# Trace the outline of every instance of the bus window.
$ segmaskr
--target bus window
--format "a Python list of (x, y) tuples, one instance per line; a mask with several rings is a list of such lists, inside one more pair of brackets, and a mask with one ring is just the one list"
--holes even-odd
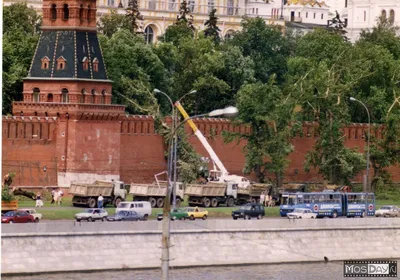
[(288, 204), (290, 205), (294, 205), (298, 203), (296, 203), (297, 201), (297, 196), (289, 196), (289, 199)]
[(317, 201), (317, 202), (322, 203), (326, 202), (326, 195), (322, 194), (318, 194), (320, 195), (316, 195)]
[(334, 203), (340, 203), (341, 201), (341, 195), (339, 194), (335, 194), (333, 200)]
[(315, 203), (316, 201), (316, 196), (315, 195), (311, 195), (311, 203)]
[(374, 195), (372, 194), (368, 194), (367, 197), (367, 202), (370, 203), (374, 203)]
[(303, 204), (303, 196), (301, 195), (300, 194), (297, 198), (297, 204)]
[(310, 195), (306, 195), (305, 193), (304, 198), (304, 202), (305, 204), (309, 204), (311, 200), (310, 197)]
[(355, 195), (355, 203), (365, 203), (365, 195), (363, 194), (359, 194)]

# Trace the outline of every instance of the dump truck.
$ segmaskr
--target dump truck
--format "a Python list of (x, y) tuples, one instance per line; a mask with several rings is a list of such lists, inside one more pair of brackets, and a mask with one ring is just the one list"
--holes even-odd
[[(151, 184), (131, 184), (129, 193), (133, 195), (133, 201), (149, 201), (152, 208), (162, 208), (164, 205), (165, 199), (167, 192), (167, 182), (163, 182), (159, 184), (155, 183)], [(176, 206), (179, 207), (181, 203), (184, 199), (184, 188), (183, 183), (177, 181), (176, 190)], [(171, 204), (172, 202), (172, 194), (171, 196)]]
[(125, 201), (126, 197), (126, 191), (124, 187), (124, 183), (120, 181), (96, 181), (90, 184), (86, 183), (75, 183), (71, 184), (68, 192), (73, 195), (72, 202), (74, 206), (87, 206), (91, 208), (97, 207), (97, 200), (100, 195), (101, 194), (104, 199), (103, 202), (103, 207), (108, 204), (112, 204), (116, 207), (121, 201)]
[(260, 202), (260, 196), (262, 192), (267, 190), (269, 185), (261, 184), (253, 184), (246, 188), (239, 188), (237, 183), (233, 182), (217, 183), (219, 182), (209, 182), (205, 184), (190, 184), (186, 186), (185, 193), (188, 197), (189, 206), (202, 205), (205, 207), (216, 207), (223, 204), (229, 207), (251, 202), (255, 203)]

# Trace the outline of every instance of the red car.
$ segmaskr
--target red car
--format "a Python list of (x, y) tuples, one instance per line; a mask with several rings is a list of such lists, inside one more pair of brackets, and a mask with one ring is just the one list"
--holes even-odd
[(34, 222), (34, 217), (26, 212), (22, 211), (12, 211), (5, 213), (1, 218), (1, 223), (29, 223)]

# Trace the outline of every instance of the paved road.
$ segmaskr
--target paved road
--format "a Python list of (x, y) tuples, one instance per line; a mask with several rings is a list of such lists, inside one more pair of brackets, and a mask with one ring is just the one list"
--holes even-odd
[[(289, 220), (285, 218), (270, 218), (272, 219), (254, 220), (249, 220), (215, 219), (188, 221), (174, 221), (170, 223), (172, 231), (187, 230), (195, 231), (210, 230), (260, 230), (283, 229), (338, 228), (365, 227), (400, 227), (400, 219), (392, 218), (358, 218), (348, 219), (344, 218), (330, 219), (317, 219)], [(162, 222), (151, 220), (150, 221), (128, 222), (103, 222), (99, 221), (95, 222), (57, 221), (45, 221), (35, 224), (2, 224), (2, 234), (25, 233), (71, 233), (94, 232), (121, 232), (144, 231), (152, 231), (161, 232), (162, 228)]]

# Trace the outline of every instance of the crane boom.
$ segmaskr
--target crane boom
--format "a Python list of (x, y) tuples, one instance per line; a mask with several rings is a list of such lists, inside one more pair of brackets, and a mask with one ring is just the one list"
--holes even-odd
[[(190, 118), (187, 122), (194, 132), (194, 133), (200, 141), (209, 154), (213, 162), (218, 168), (221, 173), (221, 177), (223, 177), (229, 175), (228, 171), (227, 170), (214, 151), (204, 136), (194, 123)], [(178, 109), (184, 118), (184, 119), (188, 119), (189, 117), (187, 113), (178, 100), (175, 104), (175, 105)]]

